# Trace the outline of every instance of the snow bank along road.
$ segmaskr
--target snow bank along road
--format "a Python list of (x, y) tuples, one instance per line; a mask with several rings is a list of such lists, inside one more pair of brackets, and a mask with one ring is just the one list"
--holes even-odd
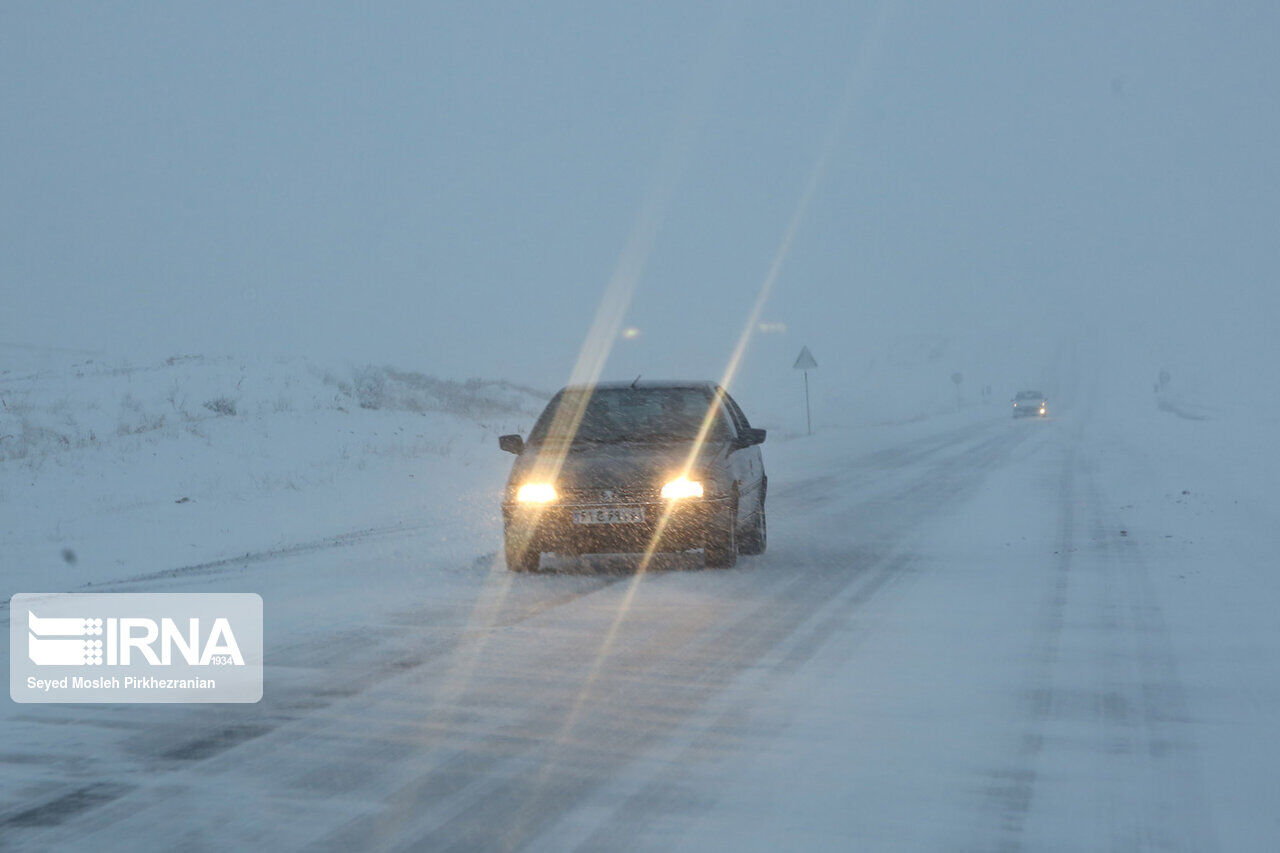
[(1130, 495), (1159, 492), (1144, 459), (1079, 409), (1045, 422), (1013, 422), (986, 411), (894, 428), (824, 435), (766, 446), (770, 476), (770, 551), (727, 571), (701, 570), (695, 557), (675, 556), (636, 576), (632, 559), (557, 560), (541, 575), (510, 575), (487, 554), (471, 565), (424, 569), (419, 544), (431, 536), (430, 524), (285, 553), (119, 584), (118, 589), (260, 591), (266, 602), (268, 666), (264, 701), (251, 706), (7, 706), (0, 749), (0, 845), (17, 849), (154, 847), (478, 850), (755, 849), (1264, 849), (1276, 846), (1275, 784), (1259, 765), (1276, 757), (1262, 735), (1274, 721), (1273, 688), (1254, 685), (1256, 704), (1229, 717), (1208, 686), (1214, 645), (1189, 652), (1198, 588), (1183, 584), (1193, 562), (1177, 550), (1167, 511), (1128, 522)]

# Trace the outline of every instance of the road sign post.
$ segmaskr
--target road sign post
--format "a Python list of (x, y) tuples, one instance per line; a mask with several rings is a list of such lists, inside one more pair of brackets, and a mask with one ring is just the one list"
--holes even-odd
[(804, 379), (806, 403), (806, 412), (807, 434), (811, 436), (812, 434), (811, 422), (810, 401), (809, 388), (807, 376), (807, 371), (804, 371)]
[(808, 374), (809, 369), (816, 369), (818, 365), (807, 346), (804, 345), (792, 368), (802, 370), (804, 375), (805, 398), (807, 433), (812, 436)]

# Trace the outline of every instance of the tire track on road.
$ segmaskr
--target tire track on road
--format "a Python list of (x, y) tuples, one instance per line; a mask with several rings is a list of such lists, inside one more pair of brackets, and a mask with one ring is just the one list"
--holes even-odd
[(1093, 814), (1076, 814), (1079, 840), (1096, 833), (1094, 849), (1200, 851), (1214, 848), (1191, 742), (1179, 732), (1189, 722), (1171, 643), (1137, 543), (1125, 536), (1104, 509), (1109, 506), (1096, 481), (1094, 461), (1081, 453), (1087, 422), (1080, 421), (1064, 448), (1058, 487), (1059, 524), (1058, 557), (1050, 576), (1039, 627), (1038, 649), (1024, 699), (1027, 723), (1014, 745), (1011, 764), (992, 773), (983, 825), (989, 834), (972, 849), (1012, 852), (1041, 845), (1043, 837), (1028, 838), (1029, 822), (1053, 805), (1046, 787), (1072, 784), (1093, 794)]

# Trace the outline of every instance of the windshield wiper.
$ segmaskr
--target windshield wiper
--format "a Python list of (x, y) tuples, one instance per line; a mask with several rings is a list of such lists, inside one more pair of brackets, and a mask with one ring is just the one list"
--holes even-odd
[(657, 441), (672, 442), (684, 442), (693, 440), (693, 436), (668, 432), (652, 432), (637, 437), (631, 440), (638, 441), (653, 442)]
[(578, 435), (571, 438), (566, 436), (547, 437), (542, 440), (541, 444), (554, 445), (591, 444), (600, 444), (613, 443), (616, 439), (582, 436)]
[(683, 442), (693, 440), (691, 436), (673, 433), (647, 433), (636, 435), (602, 437), (576, 436), (570, 440), (564, 437), (548, 438), (544, 439), (542, 443), (559, 445), (568, 444), (591, 444), (596, 445), (634, 443), (675, 442)]

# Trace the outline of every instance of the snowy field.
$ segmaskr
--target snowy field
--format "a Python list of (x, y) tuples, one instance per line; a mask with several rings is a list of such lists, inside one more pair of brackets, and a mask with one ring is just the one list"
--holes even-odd
[(470, 518), (498, 518), (489, 492), (504, 474), (493, 435), (528, 427), (549, 393), (498, 382), (449, 382), (384, 368), (362, 368), (337, 374), (300, 362), (242, 364), (229, 359), (177, 358), (142, 367), (82, 364), (0, 374), (0, 466), (0, 499), (6, 507), (2, 546), (14, 588), (69, 589), (243, 557), (262, 560), (282, 551), (335, 546), (361, 538), (394, 536), (433, 525), (442, 546), (452, 539), (460, 558), (471, 555)]
[(256, 591), (265, 599), (265, 699), (251, 706), (7, 705), (0, 719), (0, 848), (723, 850), (1266, 850), (1279, 849), (1280, 622), (1276, 617), (1276, 406), (1229, 406), (1208, 395), (1123, 387), (1087, 370), (1061, 376), (1049, 420), (1012, 421), (1003, 395), (925, 417), (836, 419), (809, 439), (768, 419), (770, 550), (727, 571), (703, 570), (696, 555), (674, 555), (640, 576), (630, 558), (552, 559), (541, 574), (513, 576), (501, 566), (498, 494), (511, 458), (496, 449), (497, 434), (527, 430), (549, 391), (495, 382), (445, 382), (384, 368), (332, 372), (303, 362), (242, 363), (196, 357), (137, 367), (78, 364), (0, 374), (0, 569), (9, 595), (23, 591)]

